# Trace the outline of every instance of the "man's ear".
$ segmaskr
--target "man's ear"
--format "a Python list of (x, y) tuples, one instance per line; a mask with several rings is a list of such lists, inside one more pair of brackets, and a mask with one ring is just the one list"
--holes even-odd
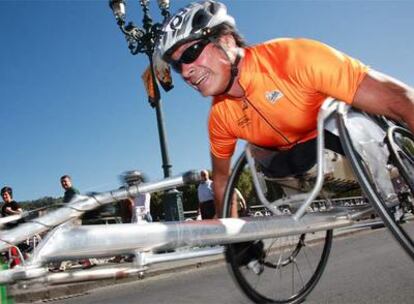
[(234, 38), (231, 34), (227, 34), (220, 37), (218, 40), (220, 44), (220, 45), (227, 54), (228, 58), (232, 61), (230, 62), (234, 62), (237, 55), (239, 51), (239, 49)]
[(234, 38), (231, 34), (227, 34), (222, 36), (219, 38), (220, 45), (221, 44), (224, 49), (229, 50), (235, 47), (236, 47), (236, 43)]

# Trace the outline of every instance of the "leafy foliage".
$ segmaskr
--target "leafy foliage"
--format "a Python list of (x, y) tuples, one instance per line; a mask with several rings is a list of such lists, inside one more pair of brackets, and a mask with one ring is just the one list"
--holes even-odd
[(58, 208), (63, 203), (62, 201), (62, 197), (57, 198), (51, 197), (44, 197), (35, 200), (25, 201), (21, 201), (20, 203), (23, 209), (27, 211), (39, 209), (41, 208), (54, 209)]

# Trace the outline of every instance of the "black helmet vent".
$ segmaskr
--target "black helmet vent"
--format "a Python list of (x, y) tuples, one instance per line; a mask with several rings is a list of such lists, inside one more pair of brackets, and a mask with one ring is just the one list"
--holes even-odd
[(215, 15), (219, 9), (220, 6), (221, 5), (216, 2), (211, 2), (209, 8), (210, 13), (213, 15)]
[(205, 28), (211, 18), (204, 10), (199, 10), (194, 16), (192, 22), (192, 32), (195, 32), (199, 30), (200, 29)]

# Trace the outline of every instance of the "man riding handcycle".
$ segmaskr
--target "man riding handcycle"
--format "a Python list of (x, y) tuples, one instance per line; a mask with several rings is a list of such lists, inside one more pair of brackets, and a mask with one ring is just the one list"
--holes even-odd
[[(266, 205), (277, 215), (280, 210), (272, 207), (268, 200), (276, 200), (279, 206), (283, 203), (278, 197), (283, 197), (297, 213), (293, 218), (300, 219), (312, 201), (296, 208), (295, 199), (290, 199), (286, 191), (296, 190), (313, 189), (302, 184), (318, 181), (324, 172), (312, 175), (311, 171), (317, 162), (320, 171), (323, 165), (324, 149), (332, 151), (331, 160), (347, 156), (357, 179), (347, 182), (344, 192), (350, 194), (360, 183), (365, 196), (372, 204), (408, 254), (414, 259), (413, 233), (403, 227), (402, 222), (392, 214), (401, 204), (410, 205), (404, 210), (412, 210), (412, 194), (414, 190), (414, 144), (412, 134), (414, 130), (414, 89), (365, 65), (360, 61), (318, 41), (307, 39), (281, 38), (248, 47), (237, 29), (234, 18), (228, 14), (224, 4), (214, 1), (203, 1), (190, 4), (180, 10), (165, 23), (154, 56), (156, 74), (161, 78), (168, 70), (167, 64), (182, 77), (187, 84), (204, 96), (212, 96), (208, 126), (213, 172), (216, 218), (231, 216), (234, 192), (248, 175), (255, 187), (247, 190), (245, 199)], [(297, 269), (296, 261), (305, 246), (305, 234), (299, 234), (291, 245), (279, 244), (278, 250), (291, 246), (291, 252), (272, 262), (265, 261), (274, 244), (270, 241), (248, 242), (229, 245), (227, 251), (233, 273), (245, 293), (255, 302), (300, 302), (315, 285), (325, 264), (330, 249), (331, 231), (327, 230), (325, 236), (319, 236), (325, 243), (308, 278), (302, 278), (298, 289), (287, 295), (267, 295), (256, 286), (265, 276), (265, 267), (281, 272), (288, 264)], [(250, 143), (231, 171), (231, 160), (238, 138)], [(325, 102), (328, 115), (337, 114), (337, 126), (330, 128), (323, 126), (324, 120), (328, 124), (328, 117), (318, 114)], [(263, 184), (270, 181), (282, 182), (274, 190)], [(391, 184), (398, 179), (402, 185), (398, 190)], [(342, 104), (329, 104), (329, 98), (340, 100)], [(311, 197), (315, 199), (319, 189), (314, 188)], [(332, 184), (334, 193), (339, 190), (337, 182)], [(322, 130), (318, 134), (319, 122)]]
[[(209, 122), (209, 126), (218, 217), (230, 217), (205, 221), (162, 223), (147, 223), (145, 227), (129, 224), (90, 226), (76, 226), (69, 220), (79, 216), (83, 212), (104, 204), (142, 193), (160, 191), (194, 178), (182, 178), (129, 186), (123, 189), (81, 197), (57, 211), (2, 235), (2, 248), (21, 239), (27, 234), (54, 228), (35, 253), (28, 267), (3, 272), (2, 282), (25, 280), (56, 282), (126, 275), (143, 271), (151, 263), (183, 258), (181, 253), (167, 251), (189, 246), (193, 257), (206, 253), (197, 249), (204, 246), (227, 244), (226, 257), (232, 273), (245, 293), (255, 302), (297, 303), (303, 300), (319, 280), (327, 261), (331, 246), (333, 229), (352, 225), (373, 211), (363, 203), (354, 209), (331, 207), (337, 202), (331, 197), (341, 189), (351, 195), (359, 182), (365, 193), (361, 201), (369, 200), (408, 253), (412, 255), (412, 239), (406, 225), (390, 217), (388, 211), (399, 205), (398, 194), (404, 192), (412, 198), (411, 177), (412, 138), (410, 133), (397, 125), (403, 119), (413, 131), (413, 102), (412, 89), (371, 70), (360, 62), (321, 43), (305, 39), (280, 39), (253, 47), (246, 47), (235, 29), (235, 23), (222, 4), (212, 1), (191, 4), (171, 17), (164, 26), (155, 54), (156, 74), (163, 73), (170, 63), (189, 84), (206, 96), (214, 96)], [(125, 254), (137, 253), (135, 269), (113, 269), (104, 273), (93, 270), (83, 270), (65, 277), (47, 273), (43, 267), (48, 261)], [(261, 205), (273, 216), (231, 218), (235, 188), (239, 188), (248, 206)], [(238, 137), (250, 143), (230, 173), (230, 160)], [(357, 179), (341, 182), (342, 178), (334, 174), (348, 170), (338, 160), (346, 156)], [(398, 191), (391, 186), (393, 172), (403, 183)], [(358, 112), (357, 108), (375, 114), (385, 114), (396, 122)], [(330, 149), (329, 164), (325, 164), (326, 148)], [(330, 97), (344, 101), (340, 103), (333, 101)], [(331, 188), (321, 190), (327, 183)]]

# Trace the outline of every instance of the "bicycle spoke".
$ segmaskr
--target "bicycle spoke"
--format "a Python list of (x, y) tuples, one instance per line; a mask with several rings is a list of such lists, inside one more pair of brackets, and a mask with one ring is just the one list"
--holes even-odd
[(298, 274), (302, 284), (302, 288), (305, 286), (303, 277), (298, 265), (299, 264), (295, 261), (293, 261), (293, 263), (296, 267)]
[[(309, 270), (310, 272), (311, 270), (311, 263), (309, 257), (307, 253), (307, 250), (305, 250), (303, 252), (306, 260), (307, 262), (307, 266)], [(312, 249), (308, 246), (305, 247), (308, 249), (309, 249), (309, 250), (312, 254)]]
[(291, 293), (294, 294), (295, 292), (295, 269), (294, 264), (293, 262), (289, 263), (292, 265), (290, 267), (292, 271), (292, 281), (291, 279), (292, 284), (292, 288)]

